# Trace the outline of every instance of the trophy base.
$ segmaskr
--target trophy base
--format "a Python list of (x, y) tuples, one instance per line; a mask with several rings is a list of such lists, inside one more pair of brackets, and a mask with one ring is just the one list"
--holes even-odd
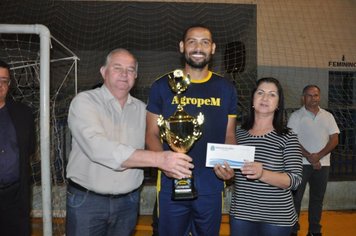
[(196, 191), (190, 191), (192, 192), (182, 193), (173, 192), (172, 196), (172, 200), (176, 201), (183, 200), (193, 200), (197, 198), (197, 196), (198, 196)]
[(196, 198), (197, 198), (198, 195), (194, 187), (193, 180), (192, 178), (184, 178), (179, 180), (175, 179), (173, 181), (173, 185), (172, 200), (192, 200)]

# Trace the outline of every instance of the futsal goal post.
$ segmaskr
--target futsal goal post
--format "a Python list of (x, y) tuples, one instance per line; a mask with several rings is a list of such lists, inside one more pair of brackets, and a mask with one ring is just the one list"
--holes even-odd
[(65, 168), (70, 142), (70, 135), (66, 124), (68, 105), (77, 92), (78, 63), (79, 59), (76, 54), (54, 37), (46, 26), (38, 24), (34, 25), (0, 24), (0, 59), (9, 63), (13, 82), (12, 82), (8, 96), (27, 105), (32, 108), (35, 117), (37, 146), (35, 154), (31, 158), (32, 206), (31, 217), (36, 218), (42, 218), (43, 224), (43, 235), (60, 235), (64, 232), (58, 229), (56, 221), (53, 221), (53, 217), (62, 218), (66, 215), (63, 209), (65, 182)]
[(49, 84), (50, 78), (50, 31), (46, 26), (38, 24), (34, 25), (0, 24), (0, 33), (5, 33), (38, 34), (40, 38), (40, 128), (40, 143), (41, 165), (42, 196), (43, 216), (43, 231), (44, 235), (52, 235), (51, 199), (50, 153), (50, 134), (49, 129), (50, 125), (49, 121), (49, 100), (50, 88)]

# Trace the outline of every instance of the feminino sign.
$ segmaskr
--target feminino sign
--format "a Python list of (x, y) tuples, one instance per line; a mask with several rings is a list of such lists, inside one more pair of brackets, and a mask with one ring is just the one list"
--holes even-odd
[(343, 54), (341, 61), (329, 61), (328, 63), (329, 67), (352, 67), (356, 68), (356, 62), (350, 62), (345, 60), (345, 56)]

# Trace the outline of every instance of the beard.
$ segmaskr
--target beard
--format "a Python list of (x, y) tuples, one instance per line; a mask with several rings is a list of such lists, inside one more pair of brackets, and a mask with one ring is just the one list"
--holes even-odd
[[(202, 54), (206, 57), (205, 58), (203, 61), (197, 62), (192, 59), (189, 55), (185, 54), (184, 56), (184, 60), (186, 64), (187, 64), (193, 68), (198, 69), (202, 69), (207, 65), (210, 63), (211, 59), (211, 55), (208, 55), (208, 56), (204, 53), (200, 53)], [(192, 52), (191, 54), (196, 54), (196, 52)]]

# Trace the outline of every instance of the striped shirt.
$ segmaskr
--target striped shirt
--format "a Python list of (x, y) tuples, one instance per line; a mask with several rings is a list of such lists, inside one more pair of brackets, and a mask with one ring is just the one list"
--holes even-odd
[(297, 217), (293, 202), (291, 190), (296, 190), (302, 180), (302, 156), (300, 146), (296, 134), (291, 132), (285, 135), (279, 135), (274, 131), (262, 136), (251, 136), (248, 131), (239, 128), (236, 133), (238, 144), (242, 145), (255, 146), (255, 161), (263, 164), (263, 168), (267, 170), (286, 173), (291, 178), (291, 184), (288, 189), (282, 189), (257, 180), (249, 180), (241, 174), (240, 170), (235, 171), (234, 191), (233, 192), (230, 213), (235, 219), (267, 223), (282, 226), (292, 226), (297, 221)]

